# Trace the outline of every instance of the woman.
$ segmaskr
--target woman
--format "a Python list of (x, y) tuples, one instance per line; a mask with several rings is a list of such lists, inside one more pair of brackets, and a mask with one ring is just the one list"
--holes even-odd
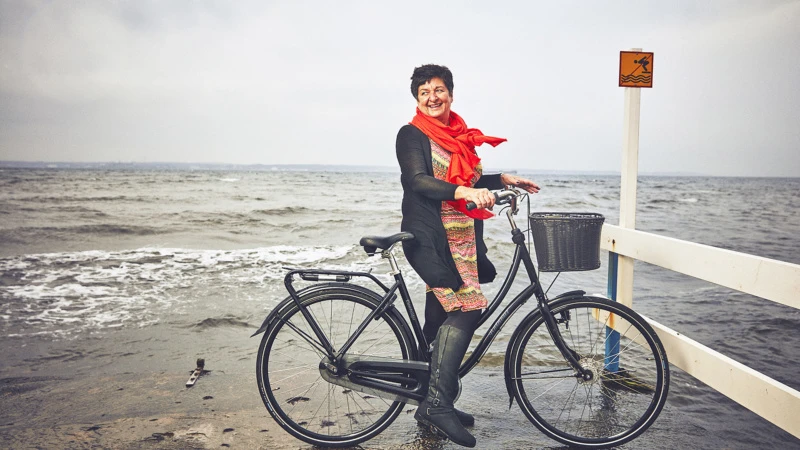
[[(453, 87), (452, 73), (446, 66), (424, 65), (415, 69), (411, 79), (411, 91), (417, 102), (417, 111), (411, 123), (401, 128), (397, 136), (396, 151), (402, 174), (401, 181), (404, 190), (402, 230), (412, 232), (416, 239), (403, 242), (406, 258), (427, 285), (424, 332), (427, 342), (434, 342), (431, 357), (431, 375), (427, 397), (415, 414), (416, 420), (441, 431), (459, 445), (475, 447), (475, 438), (463, 427), (474, 423), (473, 417), (454, 408), (453, 402), (458, 392), (458, 369), (467, 350), (481, 313), (488, 303), (480, 288), (480, 283), (492, 281), (497, 273), (486, 255), (487, 249), (483, 241), (483, 220), (493, 216), (489, 211), (495, 200), (489, 189), (500, 189), (507, 185), (516, 186), (535, 194), (540, 188), (532, 181), (509, 174), (484, 175), (474, 147), (486, 143), (495, 146), (506, 139), (482, 135), (479, 129), (468, 129), (463, 119), (451, 110)], [(468, 212), (465, 207), (467, 202), (474, 202), (478, 208)]]

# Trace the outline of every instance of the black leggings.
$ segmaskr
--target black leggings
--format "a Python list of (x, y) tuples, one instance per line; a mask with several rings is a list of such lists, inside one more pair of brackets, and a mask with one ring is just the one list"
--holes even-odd
[(480, 319), (481, 310), (477, 310), (466, 312), (459, 310), (451, 312), (445, 312), (443, 308), (433, 292), (429, 291), (426, 295), (425, 316), (425, 322), (423, 326), (423, 333), (428, 343), (432, 344), (440, 327), (445, 324), (473, 334)]

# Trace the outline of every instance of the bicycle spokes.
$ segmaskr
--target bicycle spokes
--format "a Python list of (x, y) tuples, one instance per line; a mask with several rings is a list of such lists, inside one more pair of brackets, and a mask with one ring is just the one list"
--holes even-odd
[[(666, 395), (668, 376), (663, 349), (655, 343), (653, 330), (637, 317), (612, 302), (603, 302), (592, 299), (575, 299), (553, 304), (553, 313), (570, 319), (558, 321), (558, 330), (566, 345), (589, 376), (581, 376), (553, 345), (551, 337), (541, 318), (530, 323), (522, 335), (515, 358), (513, 378), (516, 396), (523, 410), (532, 422), (553, 438), (570, 445), (597, 445), (612, 442), (620, 443), (631, 439), (643, 431), (653, 420), (662, 406)], [(608, 359), (618, 363), (618, 369), (609, 370)], [(615, 347), (607, 345), (610, 339), (619, 339), (619, 345)], [(607, 347), (617, 348), (616, 353), (606, 354)], [(613, 330), (616, 336), (606, 331)]]

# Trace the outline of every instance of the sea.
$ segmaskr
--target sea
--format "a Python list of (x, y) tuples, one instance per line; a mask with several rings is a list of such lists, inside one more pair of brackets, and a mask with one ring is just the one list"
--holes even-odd
[[(197, 357), (205, 358), (207, 368), (221, 372), (247, 373), (253, 383), (239, 387), (258, 397), (254, 374), (258, 337), (249, 338), (271, 309), (287, 296), (283, 282), (287, 268), (306, 267), (369, 271), (389, 283), (389, 265), (379, 257), (368, 257), (357, 243), (363, 235), (389, 235), (400, 230), (401, 179), (397, 171), (330, 167), (313, 170), (221, 170), (178, 168), (88, 168), (8, 167), (0, 169), (0, 382), (57, 374), (58, 379), (98, 379), (119, 372), (191, 370)], [(641, 176), (638, 181), (636, 229), (800, 265), (800, 180), (796, 178), (738, 178), (691, 176)], [(641, 313), (794, 389), (800, 389), (797, 373), (800, 356), (800, 311), (644, 263), (635, 263), (634, 306)], [(695, 433), (701, 448), (800, 448), (800, 441), (674, 367), (667, 410), (691, 418), (692, 428), (674, 433)], [(620, 176), (518, 172), (540, 184), (542, 191), (525, 202), (516, 222), (525, 229), (527, 212), (597, 212), (610, 224), (618, 224)], [(551, 295), (574, 289), (607, 293), (607, 255), (603, 251), (601, 269), (589, 272), (542, 275)], [(498, 216), (486, 222), (486, 241), (501, 278), (508, 268), (514, 250), (505, 216)], [(501, 376), (505, 342), (523, 313), (510, 321), (480, 366)], [(423, 304), (423, 284), (399, 253), (402, 269), (420, 311)], [(493, 296), (500, 282), (485, 286), (488, 296)], [(517, 292), (524, 285), (524, 275), (515, 284)]]

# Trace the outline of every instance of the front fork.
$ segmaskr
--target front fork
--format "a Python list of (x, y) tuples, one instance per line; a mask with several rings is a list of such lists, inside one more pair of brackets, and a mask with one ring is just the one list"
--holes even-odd
[(546, 326), (551, 337), (555, 345), (565, 359), (576, 372), (576, 377), (586, 381), (591, 381), (594, 376), (591, 370), (585, 369), (579, 362), (580, 356), (566, 344), (558, 328), (558, 325), (546, 299), (546, 295), (542, 288), (533, 263), (527, 248), (524, 244), (524, 234), (517, 228), (512, 229), (512, 239), (518, 246), (522, 259), (534, 288), (534, 293), (536, 298)]
[(594, 374), (591, 370), (583, 368), (579, 361), (580, 355), (568, 346), (561, 335), (557, 322), (546, 301), (544, 301), (539, 304), (545, 324), (554, 343), (564, 358), (566, 359), (576, 372), (576, 377), (588, 382), (594, 378)]

